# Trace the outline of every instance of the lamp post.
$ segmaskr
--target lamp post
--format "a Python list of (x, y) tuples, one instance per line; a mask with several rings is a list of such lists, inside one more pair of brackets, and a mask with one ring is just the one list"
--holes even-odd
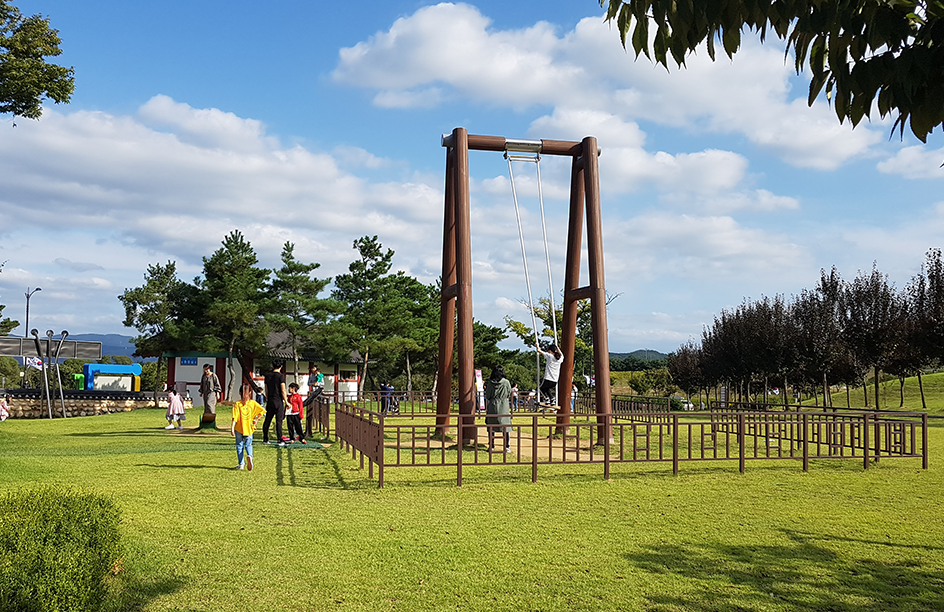
[[(31, 292), (28, 286), (25, 294), (26, 300), (26, 314), (24, 338), (28, 338), (29, 332), (29, 307), (30, 299), (34, 293), (43, 290), (39, 287), (37, 287)], [(28, 367), (26, 363), (26, 355), (23, 356), (24, 362), (24, 372), (22, 384), (22, 388), (25, 388), (27, 379), (26, 373), (28, 372)]]
[(34, 293), (38, 292), (42, 290), (39, 286), (30, 292), (28, 287), (27, 292), (24, 294), (26, 298), (26, 311), (25, 330), (24, 337), (28, 337), (29, 331), (29, 307), (30, 299)]

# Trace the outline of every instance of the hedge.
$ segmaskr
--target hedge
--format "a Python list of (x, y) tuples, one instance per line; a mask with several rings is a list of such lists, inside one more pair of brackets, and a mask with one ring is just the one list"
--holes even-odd
[(83, 612), (100, 610), (106, 597), (106, 576), (118, 568), (120, 559), (119, 510), (110, 498), (63, 487), (48, 487), (39, 489), (14, 491), (0, 496), (0, 611), (35, 612)]

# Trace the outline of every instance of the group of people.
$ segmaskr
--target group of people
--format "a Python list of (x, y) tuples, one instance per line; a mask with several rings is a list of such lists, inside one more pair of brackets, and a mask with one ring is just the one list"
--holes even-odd
[[(235, 438), (238, 463), (238, 469), (253, 469), (252, 439), (259, 419), (265, 416), (262, 427), (264, 445), (272, 443), (269, 437), (270, 425), (275, 421), (276, 443), (282, 448), (293, 442), (307, 443), (302, 425), (305, 410), (305, 406), (296, 381), (286, 385), (284, 360), (275, 360), (271, 371), (264, 375), (262, 404), (256, 400), (253, 386), (246, 382), (240, 386), (240, 398), (233, 406), (233, 417), (231, 433)], [(218, 376), (213, 372), (213, 365), (205, 364), (199, 390), (206, 411), (215, 415), (215, 406), (223, 393)], [(186, 419), (182, 398), (173, 387), (168, 393), (167, 429), (182, 429), (181, 421)], [(324, 376), (315, 364), (311, 364), (308, 374), (309, 387), (308, 404), (324, 392)], [(287, 424), (288, 436), (283, 435), (283, 420)]]
[[(299, 392), (300, 386), (295, 382), (285, 385), (284, 361), (276, 360), (271, 371), (264, 376), (263, 392), (265, 403), (264, 409), (253, 397), (253, 388), (248, 384), (241, 385), (241, 399), (233, 405), (233, 422), (231, 432), (236, 439), (238, 468), (252, 470), (253, 466), (252, 439), (259, 418), (265, 416), (262, 427), (263, 437), (263, 444), (270, 444), (269, 428), (273, 420), (275, 421), (275, 433), (278, 446), (284, 447), (293, 442), (307, 443), (301, 421), (305, 415), (305, 405)], [(315, 364), (311, 364), (309, 371), (309, 395), (307, 400), (309, 404), (322, 394), (324, 389), (324, 376)], [(283, 437), (283, 420), (287, 423), (288, 435)]]
[[(231, 434), (235, 437), (238, 469), (253, 470), (253, 434), (261, 417), (265, 416), (262, 427), (264, 444), (270, 444), (269, 429), (274, 419), (277, 444), (281, 447), (293, 442), (307, 443), (301, 423), (304, 416), (304, 405), (297, 382), (285, 385), (284, 361), (276, 360), (271, 371), (265, 375), (263, 388), (264, 406), (254, 399), (254, 387), (245, 382), (240, 388), (240, 399), (234, 404)], [(502, 435), (505, 453), (510, 452), (511, 406), (518, 407), (518, 389), (509, 382), (502, 365), (494, 367), (485, 386), (486, 412), (486, 425), (491, 426), (490, 450), (494, 450), (494, 440), (498, 433)], [(555, 343), (545, 351), (536, 345), (537, 351), (546, 357), (544, 377), (538, 390), (538, 401), (548, 402), (557, 401), (550, 394), (557, 386), (563, 355)], [(200, 393), (207, 411), (215, 414), (215, 407), (222, 394), (222, 388), (212, 365), (206, 363), (200, 385)], [(167, 429), (182, 429), (182, 421), (186, 419), (183, 402), (175, 388), (168, 391)], [(312, 364), (309, 371), (309, 402), (323, 393), (324, 377), (316, 365)], [(382, 409), (385, 413), (395, 409), (394, 388), (388, 382), (381, 386)], [(287, 423), (288, 435), (283, 437), (283, 420)]]

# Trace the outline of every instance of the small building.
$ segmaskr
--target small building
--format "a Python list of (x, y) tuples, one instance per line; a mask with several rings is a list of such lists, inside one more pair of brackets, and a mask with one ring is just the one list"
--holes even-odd
[[(166, 352), (162, 355), (167, 359), (167, 387), (176, 386), (182, 395), (185, 391), (194, 399), (199, 398), (199, 387), (205, 365), (210, 364), (219, 378), (225, 395), (228, 388), (228, 361), (226, 353), (180, 352)], [(332, 394), (339, 390), (344, 393), (357, 391), (359, 382), (357, 362), (361, 358), (354, 352), (349, 363), (331, 363), (313, 354), (299, 354), (298, 375), (299, 393), (306, 397), (308, 393), (308, 371), (311, 363), (316, 364), (324, 375), (325, 394)], [(271, 359), (281, 359), (285, 361), (286, 386), (296, 381), (293, 354), (290, 347), (286, 349), (286, 334), (272, 333), (267, 340), (269, 354), (263, 359), (251, 357), (252, 379), (261, 386)], [(234, 355), (232, 362), (235, 375), (233, 394), (238, 395), (238, 386), (243, 377), (241, 365)], [(238, 398), (230, 397), (232, 401)]]

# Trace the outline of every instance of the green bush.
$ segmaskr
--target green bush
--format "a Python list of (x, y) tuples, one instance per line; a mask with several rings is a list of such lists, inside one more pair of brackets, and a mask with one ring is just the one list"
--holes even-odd
[(119, 510), (109, 498), (65, 488), (46, 487), (41, 489), (10, 492), (0, 497), (0, 611), (35, 612), (74, 612), (100, 610), (106, 594), (105, 576), (117, 569), (120, 557), (119, 528)]

